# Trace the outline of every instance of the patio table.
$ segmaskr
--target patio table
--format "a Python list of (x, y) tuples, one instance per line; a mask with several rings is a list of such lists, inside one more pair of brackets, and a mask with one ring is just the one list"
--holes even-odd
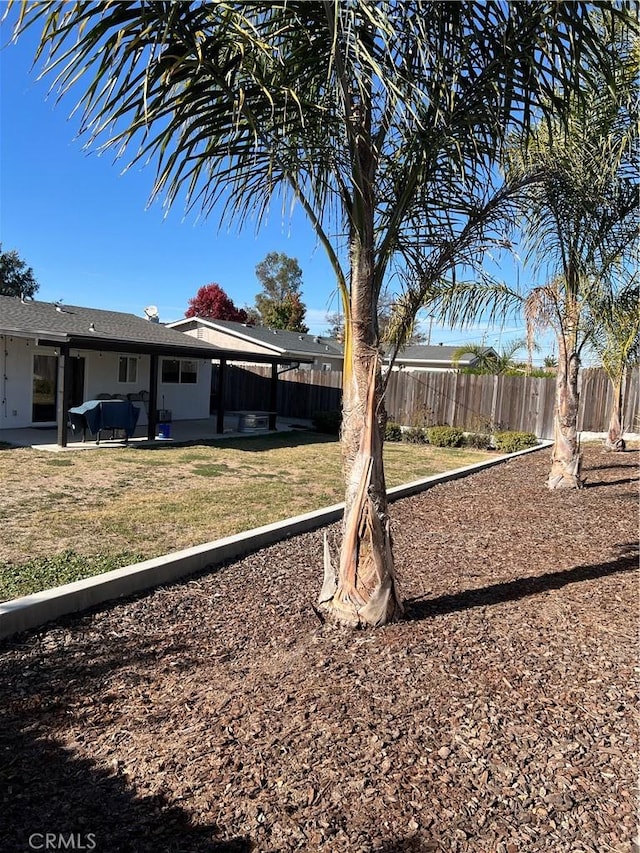
[(84, 442), (87, 427), (93, 435), (97, 435), (96, 443), (99, 444), (101, 431), (107, 429), (124, 431), (126, 442), (133, 435), (137, 422), (140, 410), (127, 400), (89, 400), (76, 407), (69, 408), (69, 424), (74, 431), (82, 429)]

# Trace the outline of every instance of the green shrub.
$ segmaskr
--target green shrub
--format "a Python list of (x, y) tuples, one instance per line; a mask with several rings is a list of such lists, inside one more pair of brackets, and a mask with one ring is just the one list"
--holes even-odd
[(392, 421), (387, 421), (385, 428), (385, 433), (384, 437), (385, 441), (390, 442), (398, 442), (402, 441), (403, 433), (400, 425)]
[(464, 436), (462, 430), (448, 426), (433, 426), (428, 431), (428, 440), (430, 444), (440, 447), (458, 447), (463, 444)]
[(537, 445), (538, 441), (535, 435), (531, 433), (512, 431), (498, 432), (495, 436), (495, 445), (498, 450), (505, 453), (513, 453)]
[(412, 427), (405, 431), (402, 436), (403, 441), (414, 444), (424, 444), (428, 443), (427, 431), (420, 427)]
[(315, 429), (319, 432), (334, 435), (339, 435), (342, 421), (342, 412), (339, 410), (318, 411), (313, 415), (312, 422)]
[(481, 450), (485, 450), (490, 448), (492, 444), (492, 435), (485, 433), (472, 432), (465, 435), (464, 438), (464, 445), (471, 448)]

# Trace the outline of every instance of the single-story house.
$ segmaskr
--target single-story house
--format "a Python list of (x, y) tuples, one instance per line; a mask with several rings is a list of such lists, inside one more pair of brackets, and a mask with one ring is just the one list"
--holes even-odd
[[(472, 353), (465, 353), (455, 360), (455, 356), (459, 351), (459, 347), (439, 345), (409, 345), (399, 352), (393, 364), (393, 369), (411, 371), (456, 372), (463, 368), (473, 367), (478, 363), (479, 359), (477, 355)], [(498, 356), (492, 348), (488, 347), (484, 352)], [(384, 362), (388, 367), (390, 361), (390, 356), (386, 355)]]
[(324, 336), (307, 334), (229, 321), (204, 319), (199, 317), (181, 319), (167, 324), (171, 328), (219, 347), (230, 348), (245, 353), (244, 364), (256, 364), (254, 356), (260, 355), (280, 358), (283, 363), (300, 361), (300, 366), (305, 368), (332, 371), (342, 371), (343, 363), (343, 348), (341, 343), (335, 339)]
[[(67, 446), (69, 409), (86, 401), (109, 395), (144, 401), (140, 414), (147, 419), (148, 438), (154, 439), (159, 410), (170, 410), (174, 420), (206, 419), (210, 414), (212, 360), (217, 360), (223, 373), (228, 362), (244, 359), (244, 352), (218, 346), (197, 338), (188, 338), (181, 332), (151, 319), (124, 313), (0, 295), (0, 336), (2, 343), (0, 430), (39, 426), (57, 427), (59, 445)], [(271, 421), (275, 424), (275, 402), (277, 398), (277, 365), (287, 358), (265, 354), (256, 356), (257, 360), (272, 366), (270, 398), (263, 407), (272, 414)], [(217, 431), (223, 432), (224, 399), (217, 400)]]
[[(297, 359), (306, 359), (300, 366), (309, 369), (343, 371), (343, 344), (335, 338), (274, 329), (231, 321), (205, 319), (200, 317), (182, 319), (166, 324), (171, 328), (179, 330), (193, 337), (221, 347), (227, 347), (246, 353), (244, 363), (249, 364), (255, 363), (254, 355), (270, 355), (288, 359), (293, 362)], [(455, 361), (454, 357), (460, 348), (439, 344), (431, 346), (421, 345), (408, 346), (399, 352), (393, 364), (393, 369), (439, 371), (455, 371), (478, 364), (478, 356), (472, 353), (464, 353)], [(492, 348), (487, 347), (485, 352), (496, 354)], [(382, 362), (389, 365), (389, 355)]]

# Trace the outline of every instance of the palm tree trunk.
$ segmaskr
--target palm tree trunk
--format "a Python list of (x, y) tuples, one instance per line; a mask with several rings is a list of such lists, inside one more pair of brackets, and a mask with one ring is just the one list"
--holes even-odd
[[(327, 541), (325, 547), (324, 581), (318, 604), (331, 618), (351, 627), (380, 626), (400, 616), (402, 609), (396, 590), (392, 544), (383, 462), (383, 426), (385, 421), (377, 318), (378, 296), (376, 285), (375, 248), (374, 222), (377, 152), (372, 142), (372, 81), (370, 75), (357, 86), (345, 83), (343, 93), (351, 138), (353, 194), (344, 194), (345, 207), (349, 212), (350, 266), (349, 304), (345, 316), (345, 362), (343, 370), (343, 412), (341, 437), (345, 480), (345, 506), (338, 572), (334, 569)], [(373, 33), (365, 22), (360, 37), (372, 48)]]
[(547, 484), (550, 489), (581, 488), (584, 482), (581, 478), (581, 465), (582, 459), (580, 451), (577, 430), (577, 421), (579, 397), (578, 386), (579, 358), (574, 348), (568, 353), (564, 340), (560, 335), (558, 366), (556, 378), (556, 394), (554, 420), (554, 443), (552, 453), (552, 464)]
[(605, 440), (605, 449), (609, 451), (625, 451), (626, 445), (623, 436), (623, 393), (624, 375), (616, 377), (613, 383), (614, 393), (610, 413), (609, 426), (607, 436)]
[(380, 359), (377, 344), (377, 325), (373, 284), (372, 250), (363, 250), (357, 243), (352, 247), (351, 270), (351, 316), (352, 354), (351, 364), (345, 364), (343, 394), (342, 448), (345, 479), (345, 509), (337, 577), (326, 540), (325, 551), (324, 582), (318, 604), (334, 620), (353, 627), (379, 626), (400, 617), (402, 610), (396, 587), (383, 462), (383, 434), (384, 410)]

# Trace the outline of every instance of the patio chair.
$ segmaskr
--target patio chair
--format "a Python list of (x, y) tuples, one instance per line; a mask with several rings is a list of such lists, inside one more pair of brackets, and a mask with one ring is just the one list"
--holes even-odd
[(148, 410), (149, 392), (143, 390), (127, 394), (127, 398), (130, 402), (135, 403), (140, 403), (147, 419), (148, 419)]
[(143, 403), (144, 408), (148, 417), (150, 393), (146, 390), (142, 389), (138, 392), (140, 401)]

